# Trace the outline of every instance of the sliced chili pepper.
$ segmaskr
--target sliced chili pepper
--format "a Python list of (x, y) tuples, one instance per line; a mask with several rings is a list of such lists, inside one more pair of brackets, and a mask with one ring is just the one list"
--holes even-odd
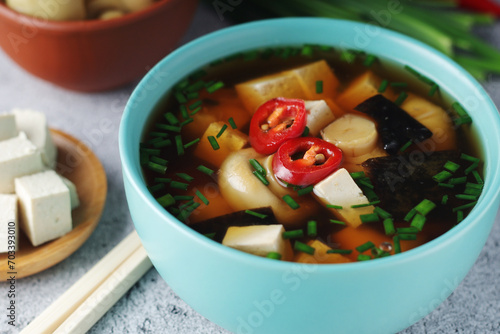
[(302, 134), (305, 128), (307, 116), (304, 101), (297, 99), (288, 99), (279, 97), (270, 100), (261, 105), (254, 114), (251, 120), (249, 132), (250, 142), (252, 146), (258, 153), (265, 154), (271, 154), (275, 152), (282, 143), (288, 139), (298, 137)]
[(474, 10), (480, 12), (488, 13), (493, 14), (497, 16), (500, 16), (500, 5), (490, 0), (459, 0), (458, 2), (460, 7), (467, 9)]
[(273, 172), (277, 178), (291, 184), (302, 186), (314, 184), (320, 181), (337, 169), (342, 160), (342, 151), (333, 144), (318, 138), (312, 137), (301, 137), (288, 140), (280, 146), (273, 159)]

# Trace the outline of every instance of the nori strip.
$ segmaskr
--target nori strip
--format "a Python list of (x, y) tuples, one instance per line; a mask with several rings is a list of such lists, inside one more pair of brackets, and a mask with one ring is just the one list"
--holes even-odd
[(209, 219), (188, 225), (202, 234), (215, 233), (213, 240), (218, 242), (222, 242), (227, 230), (231, 226), (240, 226), (263, 225), (267, 225), (278, 224), (271, 207), (264, 207), (260, 208), (254, 208), (250, 210), (268, 216), (262, 219), (247, 213), (243, 210)]
[(448, 160), (453, 161), (458, 161), (460, 153), (456, 151), (448, 151), (426, 152), (415, 151), (397, 156), (391, 156), (368, 159), (362, 165), (367, 175), (373, 183), (375, 192), (379, 197), (381, 202), (380, 206), (398, 218), (402, 219), (408, 212), (423, 200), (427, 199), (435, 203), (441, 203), (443, 195), (448, 195), (449, 201), (444, 205), (438, 208), (443, 209), (450, 210), (459, 203), (455, 198), (454, 194), (464, 192), (459, 189), (451, 189), (438, 186), (438, 182), (431, 178), (442, 170), (444, 165)]
[(357, 106), (355, 110), (362, 112), (374, 118), (377, 123), (377, 129), (381, 137), (384, 149), (391, 155), (396, 155), (404, 145), (410, 141), (417, 143), (429, 138), (432, 136), (432, 132), (393, 102), (389, 100), (382, 95), (378, 94), (366, 100)]

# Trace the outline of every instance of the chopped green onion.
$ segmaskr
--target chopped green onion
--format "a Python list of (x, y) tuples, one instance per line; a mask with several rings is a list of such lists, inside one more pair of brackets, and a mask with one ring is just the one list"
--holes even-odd
[(358, 261), (365, 261), (370, 260), (372, 259), (370, 255), (364, 254), (359, 254), (357, 258)]
[(156, 163), (160, 165), (165, 166), (168, 164), (168, 161), (162, 158), (155, 156), (151, 156), (150, 159), (150, 161)]
[(434, 82), (431, 86), (431, 87), (428, 93), (428, 96), (433, 96), (439, 88), (440, 87), (436, 84)]
[(405, 65), (404, 68), (416, 77), (421, 81), (429, 85), (434, 85), (435, 83), (430, 79), (417, 71), (411, 67), (407, 65)]
[(301, 206), (288, 194), (282, 197), (282, 198), (291, 208), (295, 210), (299, 208)]
[(358, 171), (360, 172), (356, 172), (350, 173), (350, 177), (351, 176), (353, 180), (362, 179), (360, 178), (365, 178), (366, 176), (364, 172), (365, 171)]
[(175, 195), (174, 198), (176, 201), (192, 201), (194, 198), (194, 196), (188, 195)]
[(364, 224), (365, 223), (378, 222), (379, 220), (379, 216), (375, 213), (370, 213), (372, 214), (368, 214), (360, 215), (361, 222)]
[(404, 152), (405, 151), (413, 144), (412, 140), (409, 140), (406, 144), (401, 147), (400, 152)]
[(397, 235), (393, 237), (394, 249), (394, 253), (396, 254), (401, 253), (400, 236)]
[(297, 192), (298, 196), (302, 196), (309, 193), (313, 191), (314, 187), (315, 186), (311, 185), (310, 186), (303, 188), (299, 189)]
[(479, 190), (482, 190), (483, 188), (483, 184), (476, 184), (468, 182), (467, 184), (466, 182), (466, 188), (471, 188)]
[(452, 107), (459, 117), (459, 124), (470, 123), (472, 122), (472, 120), (469, 115), (466, 111), (458, 102), (454, 102), (452, 105)]
[(462, 153), (460, 157), (463, 160), (469, 161), (475, 163), (475, 162), (479, 163), (480, 161), (480, 159), (475, 157), (473, 157), (464, 153)]
[(206, 88), (207, 92), (211, 94), (219, 89), (224, 87), (224, 83), (221, 81), (219, 81), (215, 83)]
[(194, 180), (194, 177), (191, 176), (185, 173), (176, 173), (177, 176), (182, 179), (188, 182), (190, 182)]
[(386, 89), (388, 85), (389, 81), (385, 79), (383, 79), (378, 89), (378, 92), (381, 93), (385, 92)]
[(194, 200), (191, 200), (179, 206), (179, 209), (182, 210), (188, 207), (194, 203)]
[(365, 59), (363, 63), (364, 66), (369, 67), (376, 61), (377, 57), (375, 55), (369, 54), (367, 54)]
[(180, 108), (181, 115), (184, 119), (188, 119), (189, 117), (189, 115), (187, 109), (185, 105), (181, 105)]
[(464, 177), (454, 178), (450, 179), (448, 182), (448, 183), (453, 185), (465, 183), (467, 182), (467, 178), (465, 175)]
[(420, 214), (416, 214), (413, 219), (411, 223), (411, 227), (415, 228), (419, 231), (422, 231), (424, 225), (426, 221), (426, 217)]
[(384, 219), (383, 224), (386, 236), (387, 235), (392, 235), (396, 233), (394, 225), (393, 219), (389, 218), (385, 218), (387, 219)]
[(146, 142), (145, 145), (149, 145), (148, 146), (160, 141), (164, 140), (163, 139), (162, 137), (155, 137), (151, 139)]
[(473, 201), (477, 200), (477, 196), (472, 195), (468, 194), (458, 194), (457, 193), (456, 198), (464, 200), (469, 200)]
[(298, 230), (286, 231), (282, 233), (282, 238), (285, 239), (293, 239), (302, 238), (304, 235), (304, 233), (302, 229), (296, 229)]
[(345, 227), (346, 223), (345, 222), (338, 220), (333, 219), (329, 219), (330, 222), (336, 224), (340, 225), (344, 225)]
[(186, 183), (175, 181), (171, 181), (170, 183), (170, 187), (183, 190), (187, 190), (189, 185)]
[(181, 123), (180, 124), (181, 128), (182, 127), (192, 122), (194, 122), (194, 119), (193, 118), (189, 118), (185, 120)]
[(202, 108), (201, 106), (193, 110), (190, 114), (190, 115), (194, 115), (203, 109)]
[(410, 221), (414, 216), (417, 212), (415, 208), (412, 208), (407, 214), (404, 218), (404, 221), (409, 222), (410, 222)]
[(264, 176), (267, 175), (267, 172), (263, 166), (255, 159), (250, 159), (249, 161), (251, 165), (254, 169), (256, 171), (260, 174)]
[(347, 50), (345, 50), (341, 52), (340, 59), (343, 61), (347, 61), (345, 62), (351, 63), (355, 60), (356, 56), (356, 54)]
[(228, 120), (228, 122), (230, 125), (232, 129), (237, 129), (236, 123), (235, 122), (233, 118), (234, 117), (230, 117)]
[[(412, 227), (407, 227), (397, 228), (396, 231), (399, 234), (414, 234), (419, 232), (419, 231), (416, 227), (410, 226)], [(414, 220), (419, 214), (416, 214), (414, 218), (412, 219)]]
[(165, 184), (163, 183), (158, 183), (152, 186), (148, 187), (148, 190), (152, 193), (165, 189)]
[(317, 222), (313, 220), (307, 222), (307, 235), (312, 238), (316, 237), (317, 235)]
[(431, 201), (427, 199), (423, 199), (415, 208), (415, 210), (422, 215), (425, 216), (436, 207), (436, 204)]
[(440, 172), (432, 177), (432, 179), (439, 183), (443, 182), (450, 178), (453, 175), (449, 172), (444, 170)]
[(307, 137), (309, 135), (309, 131), (310, 131), (309, 127), (306, 126), (304, 129), (304, 130), (301, 136), (303, 137)]
[(169, 131), (176, 132), (180, 132), (181, 130), (182, 129), (178, 126), (175, 126), (167, 124), (160, 123), (156, 123), (155, 126), (156, 128)]
[(478, 189), (470, 188), (466, 188), (464, 192), (464, 194), (469, 195), (473, 195), (477, 197), (479, 197), (482, 191)]
[(393, 215), (379, 207), (375, 207), (373, 212), (380, 216), (380, 218), (385, 219), (393, 217), (391, 216)]
[(441, 202), (442, 205), (446, 205), (448, 200), (448, 195), (443, 195)]
[(181, 93), (180, 92), (176, 92), (175, 94), (175, 98), (176, 98), (179, 104), (182, 104), (187, 102), (187, 100), (185, 96)]
[(323, 81), (321, 80), (317, 80), (316, 83), (316, 93), (319, 94), (323, 93)]
[(331, 204), (327, 204), (326, 206), (327, 208), (331, 208), (339, 210), (339, 209), (343, 209), (343, 207), (338, 205)]
[(308, 56), (312, 56), (313, 54), (313, 50), (312, 46), (308, 45), (305, 45), (301, 50), (301, 55)]
[(478, 171), (477, 170), (473, 170), (475, 171), (472, 171), (472, 173), (478, 184), (484, 184), (484, 182), (481, 177)]
[(405, 82), (393, 82), (389, 84), (391, 85), (389, 86), (394, 87), (399, 87), (403, 88), (408, 86), (409, 85)]
[(266, 258), (274, 259), (276, 260), (280, 260), (282, 256), (281, 255), (280, 253), (274, 252), (269, 252), (266, 256)]
[(365, 196), (366, 196), (369, 201), (375, 201), (379, 199), (376, 193), (372, 189), (368, 188), (363, 188), (363, 192)]
[(228, 127), (226, 124), (224, 124), (219, 132), (216, 136), (216, 138), (219, 138), (224, 132)]
[(204, 87), (205, 85), (204, 81), (200, 80), (192, 84), (185, 89), (185, 91), (189, 93), (193, 92), (198, 91)]
[(448, 170), (453, 173), (454, 172), (456, 172), (460, 167), (460, 165), (451, 161), (447, 161), (444, 166), (444, 168)]
[(312, 255), (313, 255), (316, 249), (308, 245), (298, 241), (295, 241), (294, 246), (294, 250), (306, 253)]
[(181, 81), (175, 85), (175, 90), (182, 90), (188, 86), (189, 84), (189, 80), (187, 79), (185, 79)]
[(149, 161), (146, 165), (147, 168), (155, 172), (162, 173), (160, 174), (165, 174), (167, 169), (167, 167), (163, 165), (161, 165), (151, 161)]
[(367, 242), (359, 246), (355, 247), (356, 250), (360, 253), (362, 253), (375, 247), (374, 243), (370, 241)]
[(191, 111), (201, 106), (202, 105), (202, 101), (200, 100), (197, 101), (188, 106), (189, 110), (191, 110)]
[(179, 156), (184, 154), (185, 153), (181, 135), (177, 135), (175, 136), (175, 140), (177, 151), (177, 153)]
[(196, 144), (200, 141), (200, 138), (197, 138), (195, 139), (190, 142), (186, 144), (184, 144), (184, 149), (186, 149)]
[(364, 186), (370, 189), (374, 189), (374, 187), (369, 178), (365, 177), (358, 180), (359, 185)]
[(215, 137), (213, 136), (208, 136), (207, 138), (211, 145), (213, 149), (214, 150), (218, 150), (220, 147)]
[(454, 185), (453, 184), (445, 183), (438, 183), (438, 186), (448, 188), (454, 188)]
[(401, 241), (402, 240), (415, 240), (417, 239), (417, 235), (415, 234), (398, 234), (398, 235)]
[(175, 204), (176, 201), (175, 200), (171, 194), (167, 194), (163, 196), (158, 198), (157, 197), (157, 202), (163, 207), (167, 207), (172, 205)]
[(351, 208), (359, 208), (375, 205), (380, 203), (380, 200), (376, 200), (378, 201), (375, 201), (367, 203), (352, 205), (351, 204)]
[(197, 168), (198, 171), (199, 169), (199, 171), (208, 175), (212, 175), (214, 172), (213, 170), (203, 165), (199, 165)]
[(163, 140), (155, 143), (152, 145), (156, 148), (163, 148), (171, 145), (172, 143), (170, 139), (165, 139)]
[(149, 132), (150, 137), (151, 136), (160, 137), (168, 137), (168, 133), (153, 131)]
[(476, 201), (468, 203), (467, 204), (456, 207), (452, 209), (452, 212), (456, 212), (462, 210), (472, 207), (478, 202)]
[(464, 214), (462, 210), (458, 210), (460, 211), (457, 211), (457, 223), (461, 223), (459, 222), (463, 221), (464, 217)]
[(396, 105), (400, 106), (408, 96), (408, 94), (406, 92), (402, 91), (394, 102)]
[(245, 213), (259, 218), (262, 219), (266, 218), (268, 216), (265, 214), (260, 213), (250, 210), (246, 209), (248, 210), (245, 210)]
[(253, 171), (253, 173), (263, 184), (267, 186), (268, 184), (269, 186), (269, 182), (265, 176), (261, 174), (257, 171)]
[(351, 254), (352, 252), (352, 250), (342, 249), (330, 249), (325, 252), (328, 254)]
[(188, 100), (191, 100), (199, 98), (199, 93), (197, 92), (191, 92), (193, 93), (188, 93), (186, 96)]
[(209, 203), (208, 199), (198, 190), (197, 189), (196, 194), (205, 205), (208, 205)]
[(170, 183), (171, 181), (171, 179), (169, 178), (162, 178), (156, 177), (154, 180), (154, 182), (159, 183), (157, 182)]
[(164, 114), (165, 119), (172, 125), (174, 125), (179, 124), (179, 120), (177, 118), (173, 113), (169, 112), (168, 112)]
[(476, 162), (474, 163), (467, 168), (467, 169), (463, 172), (467, 175), (474, 170), (476, 170), (479, 164), (479, 163)]

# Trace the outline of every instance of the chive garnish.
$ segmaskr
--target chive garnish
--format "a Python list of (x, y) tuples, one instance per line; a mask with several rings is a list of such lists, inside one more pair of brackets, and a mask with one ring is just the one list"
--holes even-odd
[(175, 85), (175, 90), (182, 90), (188, 86), (189, 84), (189, 80), (187, 79), (185, 79), (181, 81)]
[(358, 261), (367, 261), (372, 259), (370, 255), (364, 254), (359, 254), (357, 258)]
[(265, 185), (269, 185), (269, 182), (266, 177), (257, 171), (253, 171), (252, 173)]
[(394, 87), (399, 87), (403, 88), (408, 86), (409, 85), (405, 82), (393, 82), (389, 84), (391, 85), (389, 86)]
[(181, 123), (180, 122), (180, 127), (182, 127), (192, 122), (194, 122), (194, 119), (193, 118), (189, 118), (185, 120)]
[(327, 208), (331, 208), (339, 210), (339, 209), (343, 209), (343, 207), (339, 205), (329, 204), (326, 205)]
[(436, 204), (431, 201), (427, 199), (423, 199), (415, 208), (415, 210), (422, 215), (425, 216), (436, 207)]
[(308, 220), (307, 227), (307, 236), (308, 236), (313, 238), (317, 236), (317, 222), (313, 220), (309, 221)]
[(167, 207), (172, 205), (176, 202), (172, 195), (171, 194), (167, 194), (163, 196), (158, 198), (157, 197), (157, 202), (163, 207)]
[[(396, 231), (399, 234), (414, 234), (419, 232), (419, 230), (415, 227), (404, 227), (400, 228), (397, 228)], [(414, 219), (420, 214), (416, 214), (414, 218), (412, 219)]]
[(304, 130), (301, 136), (303, 137), (307, 137), (309, 135), (309, 131), (310, 131), (309, 127), (306, 126), (304, 129)]
[(140, 162), (141, 166), (145, 166), (149, 161), (149, 154), (147, 152), (141, 151), (140, 154)]
[(204, 81), (200, 80), (192, 84), (185, 89), (185, 91), (189, 93), (198, 91), (204, 87), (205, 85)]
[(168, 133), (153, 131), (149, 132), (150, 137), (151, 136), (158, 137), (168, 137)]
[(478, 184), (484, 184), (484, 182), (479, 173), (477, 170), (473, 170), (475, 171), (472, 171), (472, 173)]
[(155, 156), (151, 156), (150, 159), (150, 161), (160, 165), (165, 166), (168, 164), (168, 161), (162, 158)]
[(299, 208), (301, 206), (288, 194), (282, 197), (282, 198), (291, 208), (295, 210)]
[(304, 233), (302, 229), (298, 229), (296, 230), (286, 231), (282, 233), (282, 238), (285, 239), (293, 239), (302, 238), (304, 235)]
[(304, 188), (299, 189), (297, 192), (298, 196), (302, 196), (307, 194), (313, 191), (314, 187), (315, 186), (311, 185), (309, 186), (308, 186)]
[(456, 198), (464, 200), (469, 200), (473, 201), (477, 200), (477, 196), (472, 195), (468, 194), (456, 194)]
[(259, 218), (262, 219), (266, 218), (268, 216), (265, 214), (260, 213), (250, 210), (246, 209), (248, 210), (245, 210), (245, 213)]
[(446, 205), (448, 200), (448, 195), (443, 195), (441, 202), (442, 205)]
[(367, 203), (352, 205), (351, 204), (351, 208), (359, 208), (375, 205), (380, 203), (380, 200), (376, 200), (378, 201), (375, 201)]
[(299, 241), (295, 241), (294, 246), (294, 250), (303, 252), (308, 254), (313, 255), (315, 251), (315, 248), (303, 243)]
[(255, 159), (250, 159), (249, 162), (254, 169), (256, 171), (260, 174), (264, 176), (268, 173), (267, 172), (263, 166)]
[(455, 123), (455, 124), (459, 125), (468, 123), (472, 123), (472, 119), (471, 118), (464, 108), (458, 102), (454, 102), (452, 105), (453, 110), (457, 113), (458, 117), (458, 118)]
[(209, 203), (208, 199), (198, 190), (195, 192), (198, 197), (205, 205), (208, 205)]
[(196, 144), (200, 141), (200, 138), (197, 138), (195, 139), (190, 142), (186, 144), (184, 144), (184, 149), (186, 149)]
[(444, 166), (444, 168), (448, 170), (453, 173), (454, 172), (456, 172), (460, 167), (460, 165), (451, 161), (447, 161)]
[(479, 164), (478, 162), (475, 162), (467, 168), (465, 168), (467, 169), (463, 172), (467, 175), (474, 170), (476, 170)]
[(160, 123), (156, 123), (155, 126), (156, 128), (169, 131), (176, 132), (180, 132), (181, 128), (179, 126), (175, 126), (167, 124)]
[(406, 92), (402, 91), (394, 102), (396, 105), (400, 106), (408, 96)]
[(370, 241), (367, 242), (359, 246), (355, 247), (356, 250), (360, 253), (362, 253), (375, 247), (374, 243)]
[(266, 258), (274, 259), (276, 260), (280, 260), (282, 256), (281, 255), (280, 253), (274, 252), (269, 252), (266, 256)]
[(183, 190), (187, 190), (189, 185), (186, 183), (175, 181), (171, 181), (170, 183), (170, 187)]
[(190, 201), (194, 199), (194, 196), (188, 195), (175, 195), (174, 198), (176, 201)]
[(340, 225), (344, 225), (345, 227), (346, 223), (345, 222), (338, 220), (333, 219), (329, 219), (329, 222)]
[(389, 218), (385, 218), (387, 219), (384, 219), (383, 224), (386, 236), (387, 235), (392, 235), (396, 233), (394, 225), (393, 219)]
[(417, 229), (418, 231), (422, 231), (424, 225), (426, 221), (426, 217), (420, 214), (416, 214), (413, 219), (411, 223), (411, 227), (413, 227)]
[(311, 45), (306, 45), (302, 47), (301, 51), (301, 55), (308, 56), (312, 56), (313, 54), (313, 49)]
[(224, 83), (222, 81), (218, 81), (206, 88), (206, 91), (211, 94), (219, 89), (224, 87)]
[(445, 183), (438, 183), (438, 186), (448, 188), (454, 188), (454, 185), (453, 184)]
[(452, 175), (450, 172), (446, 171), (443, 170), (432, 177), (433, 180), (440, 183), (445, 181), (451, 177)]
[(178, 136), (175, 136), (175, 140), (177, 151), (177, 153), (179, 156), (184, 154), (184, 147), (182, 141), (182, 137), (180, 135), (176, 135)]
[(450, 179), (448, 182), (448, 183), (453, 185), (465, 183), (467, 182), (467, 178), (465, 175), (464, 177), (454, 178)]
[(191, 200), (189, 201), (188, 201), (179, 206), (179, 209), (182, 210), (188, 207), (195, 202), (193, 201), (195, 200)]
[(377, 214), (373, 213), (369, 214), (360, 215), (360, 219), (363, 224), (366, 223), (377, 222), (379, 221), (379, 217)]
[(386, 89), (388, 85), (389, 81), (385, 79), (383, 79), (378, 89), (378, 92), (381, 93), (385, 92)]
[(367, 177), (363, 177), (365, 178), (358, 179), (357, 183), (362, 186), (364, 186), (370, 189), (374, 189), (374, 187), (369, 178)]
[(162, 173), (160, 174), (165, 174), (167, 169), (167, 167), (163, 165), (158, 164), (151, 161), (149, 161), (146, 165), (147, 168), (155, 172)]
[(415, 76), (421, 81), (429, 85), (431, 85), (435, 84), (432, 80), (420, 73), (411, 67), (405, 64), (404, 69), (408, 71)]
[(460, 157), (460, 159), (472, 162), (474, 163), (475, 162), (479, 163), (480, 161), (480, 159), (475, 157), (473, 157), (464, 153), (462, 153)]
[(234, 117), (230, 117), (228, 120), (228, 122), (230, 125), (232, 129), (237, 129), (236, 123), (235, 122), (233, 118)]
[(355, 60), (356, 56), (356, 54), (347, 50), (343, 50), (341, 53), (340, 58), (342, 61), (347, 61), (345, 62), (351, 63)]
[(365, 171), (359, 171), (361, 172), (356, 172), (350, 173), (350, 175), (354, 181), (355, 180), (360, 179), (366, 177), (365, 173), (363, 172)]
[(148, 154), (157, 155), (161, 153), (161, 150), (160, 149), (144, 148), (140, 148), (140, 151)]
[(188, 109), (192, 111), (197, 108), (201, 106), (202, 105), (202, 101), (200, 100), (197, 101), (188, 106)]
[(415, 240), (417, 239), (417, 235), (415, 234), (398, 234), (398, 235), (401, 241), (402, 240)]
[(200, 111), (201, 111), (202, 107), (201, 106), (193, 110), (190, 114), (190, 115), (194, 115)]
[(391, 216), (393, 215), (379, 207), (375, 207), (373, 212), (380, 216), (380, 218), (385, 219), (393, 217)]
[(154, 180), (155, 183), (163, 182), (164, 183), (170, 183), (171, 181), (171, 179), (169, 178), (164, 178), (156, 177)]
[(183, 118), (184, 119), (188, 119), (189, 117), (188, 111), (185, 105), (181, 105), (180, 108), (181, 115)]
[(199, 98), (199, 93), (197, 92), (190, 92), (192, 93), (188, 93), (186, 96), (188, 100), (191, 100)]
[(396, 254), (401, 253), (400, 236), (397, 235), (393, 237), (394, 249), (394, 253)]
[(220, 147), (215, 137), (213, 136), (208, 136), (207, 138), (211, 145), (213, 149), (214, 150), (218, 150)]
[(208, 175), (212, 175), (214, 172), (213, 170), (203, 165), (199, 165), (197, 168), (198, 171), (199, 169), (199, 171)]
[(185, 173), (176, 173), (177, 176), (182, 179), (188, 182), (190, 182), (194, 180), (194, 177), (191, 176)]
[(464, 214), (462, 210), (458, 210), (460, 211), (457, 211), (457, 223), (461, 223), (459, 222), (463, 221), (464, 217)]
[(216, 138), (219, 138), (224, 132), (228, 127), (226, 124), (224, 124), (216, 136)]
[(414, 216), (417, 212), (415, 208), (412, 208), (407, 214), (404, 218), (404, 221), (409, 222), (410, 222), (410, 221)]
[(151, 139), (146, 142), (145, 145), (149, 145), (148, 146), (160, 141), (164, 140), (163, 139), (162, 137), (155, 137)]
[(406, 144), (401, 147), (400, 152), (404, 152), (405, 151), (413, 144), (412, 140), (409, 140)]
[(330, 249), (325, 252), (328, 254), (351, 254), (352, 252), (352, 250), (342, 249)]
[(179, 120), (177, 118), (173, 113), (169, 112), (168, 112), (164, 114), (165, 119), (172, 125), (174, 125), (179, 124)]
[(369, 67), (374, 63), (376, 59), (377, 59), (375, 55), (369, 54), (368, 55), (367, 54), (363, 63), (364, 66)]
[(469, 195), (473, 195), (477, 197), (479, 197), (482, 191), (478, 189), (472, 188), (467, 188), (464, 190), (464, 194)]
[(148, 190), (152, 193), (165, 189), (165, 184), (163, 183), (158, 183), (152, 186), (148, 187)]
[(362, 189), (364, 194), (370, 202), (371, 201), (375, 201), (379, 199), (376, 193), (372, 189), (368, 188), (364, 188)]
[(152, 145), (156, 148), (163, 148), (171, 145), (172, 143), (170, 139), (165, 139), (163, 140), (155, 143)]
[(182, 104), (187, 102), (187, 100), (185, 96), (180, 92), (176, 92), (175, 94), (175, 98), (176, 98), (179, 104)]
[(472, 207), (478, 202), (476, 201), (468, 203), (467, 204), (456, 207), (452, 209), (452, 212), (456, 212), (462, 210)]
[(323, 93), (323, 81), (321, 80), (317, 80), (316, 83), (316, 93), (319, 94)]
[(480, 190), (484, 189), (483, 188), (483, 184), (476, 184), (468, 182), (467, 184), (466, 182), (466, 188), (470, 188)]
[(431, 87), (428, 93), (428, 96), (433, 96), (435, 94), (439, 87), (437, 84), (433, 83), (431, 86)]

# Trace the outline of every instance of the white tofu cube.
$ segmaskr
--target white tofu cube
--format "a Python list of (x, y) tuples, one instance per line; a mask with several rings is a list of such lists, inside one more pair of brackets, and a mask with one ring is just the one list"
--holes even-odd
[(4, 140), (9, 139), (18, 135), (18, 132), (14, 115), (10, 114), (0, 114), (0, 141)]
[(18, 227), (17, 196), (12, 194), (0, 194), (0, 253), (5, 253), (9, 251), (13, 251), (17, 250), (18, 238)]
[(22, 131), (19, 136), (6, 140), (0, 142), (0, 193), (14, 193), (14, 179), (18, 177), (42, 171), (45, 167), (42, 161), (40, 152), (27, 138), (25, 134)]
[(276, 252), (284, 256), (285, 252), (285, 241), (282, 237), (284, 230), (283, 225), (257, 225), (253, 226), (247, 226), (239, 227), (235, 226), (229, 227), (223, 240), (222, 244), (245, 252), (260, 256), (266, 256), (270, 252)]
[(365, 207), (357, 208), (352, 208), (351, 205), (367, 204), (369, 201), (352, 178), (347, 170), (343, 168), (341, 168), (314, 186), (313, 191), (314, 195), (325, 205), (335, 205), (342, 206), (342, 209), (329, 209), (334, 213), (336, 217), (352, 227), (357, 227), (362, 224), (361, 220), (359, 216), (361, 215), (373, 213), (374, 207), (370, 205)]
[(15, 181), (15, 188), (19, 199), (19, 203), (21, 222), (21, 227), (35, 247), (45, 242), (58, 238), (71, 231), (72, 225), (70, 191), (56, 172), (49, 170), (43, 172), (18, 178)]
[(78, 196), (76, 187), (73, 182), (72, 182), (68, 179), (64, 177), (60, 176), (64, 183), (68, 188), (70, 192), (70, 196), (71, 208), (72, 210), (76, 208), (80, 205), (79, 197)]
[(43, 161), (49, 168), (55, 168), (57, 156), (57, 149), (52, 139), (47, 123), (46, 116), (42, 113), (37, 111), (26, 109), (15, 109), (12, 111), (15, 116), (18, 130), (25, 132), (28, 138), (41, 152)]
[(306, 125), (309, 129), (309, 134), (312, 136), (318, 136), (321, 130), (335, 120), (335, 116), (324, 100), (315, 100), (311, 101), (305, 101), (305, 106), (307, 113), (307, 118)]

